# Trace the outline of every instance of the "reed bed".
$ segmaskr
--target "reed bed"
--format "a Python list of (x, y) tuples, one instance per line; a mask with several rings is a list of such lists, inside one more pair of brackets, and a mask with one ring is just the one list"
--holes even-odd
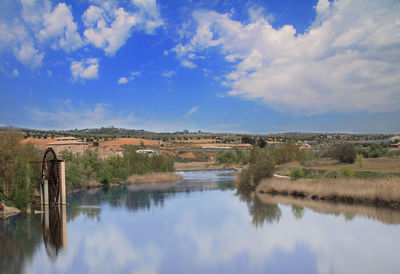
[(137, 174), (129, 176), (127, 180), (129, 184), (130, 183), (145, 183), (166, 182), (172, 182), (180, 180), (183, 178), (182, 175), (170, 172), (155, 172), (151, 173), (147, 173), (142, 175)]
[(273, 178), (262, 180), (256, 191), (262, 193), (273, 193), (306, 197), (314, 199), (335, 200), (349, 202), (363, 202), (379, 204), (390, 204), (394, 206), (400, 206), (400, 178), (362, 179), (352, 178), (348, 179), (344, 178), (332, 179), (302, 179), (294, 181), (287, 179)]

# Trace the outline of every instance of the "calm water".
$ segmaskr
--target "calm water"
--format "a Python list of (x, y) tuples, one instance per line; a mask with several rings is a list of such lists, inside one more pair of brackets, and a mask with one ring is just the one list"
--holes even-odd
[(0, 273), (303, 273), (400, 273), (400, 211), (368, 206), (356, 206), (295, 199), (289, 197), (240, 195), (232, 188), (233, 173), (225, 172), (183, 172), (184, 180), (176, 183), (130, 185), (107, 189), (98, 189), (69, 195), (69, 204), (65, 211), (51, 211), (47, 225), (44, 214), (12, 217), (0, 222)]

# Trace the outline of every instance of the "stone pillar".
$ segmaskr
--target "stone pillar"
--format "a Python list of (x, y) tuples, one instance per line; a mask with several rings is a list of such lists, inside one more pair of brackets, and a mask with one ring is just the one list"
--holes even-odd
[(44, 195), (44, 204), (47, 205), (49, 204), (49, 195), (48, 180), (44, 180), (44, 187), (43, 185), (44, 189), (43, 193)]
[(60, 163), (60, 169), (61, 187), (60, 185), (61, 191), (61, 203), (62, 205), (66, 205), (67, 204), (66, 195), (66, 186), (65, 169), (65, 163), (66, 162), (62, 161)]
[(49, 207), (47, 203), (44, 207), (45, 223), (45, 228), (48, 229), (49, 229), (50, 220), (49, 219)]
[(42, 183), (40, 183), (40, 191), (39, 189), (40, 193), (40, 195), (41, 203), (39, 204), (43, 205), (44, 203), (44, 188)]
[(61, 229), (62, 237), (61, 246), (64, 248), (68, 247), (67, 246), (67, 222), (66, 205), (61, 205), (60, 211), (61, 217)]

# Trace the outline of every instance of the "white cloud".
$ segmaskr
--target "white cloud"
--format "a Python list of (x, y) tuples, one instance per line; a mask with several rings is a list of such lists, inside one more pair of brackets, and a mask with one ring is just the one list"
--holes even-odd
[[(112, 15), (114, 19), (111, 24), (107, 24), (107, 17), (104, 15), (96, 14), (98, 20), (94, 26), (85, 30), (84, 33), (86, 40), (96, 46), (96, 47), (104, 49), (105, 53), (110, 56), (113, 56), (118, 49), (125, 44), (127, 39), (131, 36), (131, 28), (137, 23), (137, 19), (136, 15), (127, 12), (122, 8), (118, 9), (114, 10)], [(93, 22), (94, 18), (92, 13), (87, 12), (94, 8), (90, 7), (83, 16), (84, 23)]]
[(120, 77), (118, 81), (118, 84), (125, 84), (129, 82), (130, 81), (131, 81), (137, 77), (140, 77), (141, 76), (141, 72), (137, 72), (139, 71), (135, 72), (130, 72), (130, 76), (128, 77)]
[(15, 47), (14, 50), (15, 57), (22, 63), (29, 66), (34, 67), (38, 67), (42, 65), (42, 61), (44, 56), (44, 54), (39, 52), (34, 46), (32, 42), (28, 42), (23, 44), (19, 47)]
[(19, 77), (19, 71), (17, 69), (13, 69), (12, 73), (13, 77)]
[(104, 50), (107, 55), (113, 56), (118, 49), (123, 46), (131, 35), (133, 29), (142, 30), (149, 34), (154, 33), (154, 30), (163, 24), (156, 1), (152, 0), (133, 0), (132, 2), (137, 9), (137, 12), (130, 12), (121, 7), (117, 8), (110, 2), (101, 2), (99, 6), (91, 5), (85, 12), (82, 17), (83, 22), (87, 28), (84, 32), (84, 35), (87, 42), (91, 43), (95, 46)]
[(189, 68), (195, 68), (198, 66), (191, 61), (186, 59), (185, 60), (184, 58), (181, 62), (182, 65)]
[(149, 34), (153, 34), (156, 28), (157, 28), (163, 25), (164, 23), (160, 15), (159, 5), (158, 7), (156, 0), (132, 0), (132, 3), (139, 8), (138, 12), (141, 18), (141, 20), (144, 24), (145, 31)]
[(51, 12), (51, 2), (47, 0), (38, 1), (26, 0), (20, 0), (22, 7), (22, 17), (23, 21), (31, 27), (36, 31), (37, 31), (41, 28), (45, 15)]
[(190, 116), (197, 111), (199, 107), (197, 106), (195, 106), (191, 108), (184, 116), (185, 117), (189, 117)]
[(85, 80), (83, 79), (94, 79), (98, 78), (98, 69), (99, 65), (98, 60), (97, 58), (90, 58), (85, 60), (79, 61), (73, 61), (71, 64), (70, 68), (74, 81), (75, 81), (79, 79)]
[(162, 74), (162, 76), (169, 78), (173, 76), (175, 73), (175, 71), (163, 71)]
[(56, 48), (60, 47), (66, 51), (74, 50), (82, 46), (83, 42), (77, 30), (77, 26), (75, 22), (70, 9), (67, 5), (63, 3), (59, 3), (53, 10), (53, 11), (44, 15), (44, 19), (43, 24), (44, 28), (40, 30), (37, 36), (42, 41), (50, 40), (54, 40), (53, 47)]
[(65, 100), (57, 110), (51, 111), (45, 111), (37, 109), (31, 109), (32, 119), (39, 122), (43, 125), (48, 126), (48, 128), (74, 128), (78, 127), (82, 128), (93, 127), (100, 127), (106, 125), (111, 125), (125, 127), (136, 121), (132, 113), (115, 113), (110, 105), (102, 103), (98, 103), (92, 108), (88, 106), (73, 107), (70, 100)]
[(124, 77), (121, 77), (120, 79), (119, 77), (118, 84), (124, 84), (128, 83), (128, 79)]
[(229, 95), (250, 99), (261, 99), (267, 105), (278, 110), (310, 114), (332, 112), (351, 112), (355, 111), (386, 112), (399, 110), (400, 102), (400, 77), (400, 20), (400, 2), (394, 1), (364, 0), (339, 0), (332, 2), (325, 0), (320, 0), (316, 6), (316, 18), (306, 33), (298, 34), (292, 25), (286, 25), (278, 29), (273, 28), (268, 20), (259, 13), (253, 13), (248, 24), (233, 20), (226, 14), (222, 14), (212, 11), (195, 11), (193, 15), (198, 25), (196, 33), (187, 44), (177, 44), (173, 50), (184, 66), (195, 67), (194, 62), (188, 63), (187, 58), (192, 54), (213, 47), (220, 51), (228, 62), (237, 62), (234, 70), (227, 74), (223, 84), (231, 88)]

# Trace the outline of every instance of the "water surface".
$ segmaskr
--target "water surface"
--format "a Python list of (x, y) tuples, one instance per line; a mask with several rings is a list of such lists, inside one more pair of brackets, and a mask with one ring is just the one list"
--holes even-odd
[(51, 211), (47, 226), (42, 213), (31, 216), (18, 216), (2, 220), (0, 224), (0, 273), (303, 273), (400, 273), (400, 211), (369, 206), (339, 204), (266, 195), (238, 194), (232, 187), (233, 173), (229, 171), (183, 172), (184, 180), (174, 183), (126, 185), (107, 189), (93, 189), (69, 195), (69, 204), (63, 214), (63, 209)]

